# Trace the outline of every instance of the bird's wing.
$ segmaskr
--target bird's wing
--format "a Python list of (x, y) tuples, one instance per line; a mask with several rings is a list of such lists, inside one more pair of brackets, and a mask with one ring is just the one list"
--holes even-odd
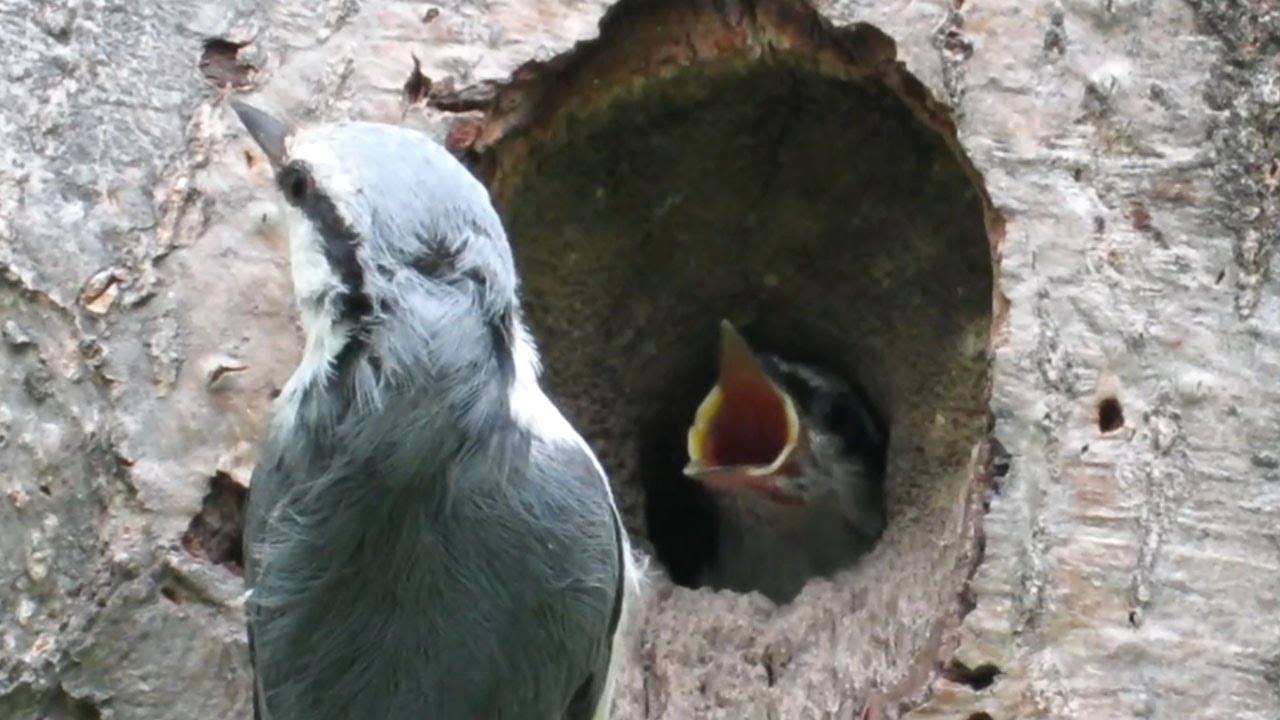
[(616, 575), (614, 604), (609, 624), (609, 637), (612, 638), (618, 631), (627, 590), (626, 585), (629, 560), (627, 556), (629, 552), (629, 544), (615, 505), (611, 514), (613, 523), (618, 566)]
[(253, 675), (252, 702), (254, 720), (271, 720), (263, 704), (263, 693), (261, 685), (261, 679), (256, 671), (252, 628), (251, 624), (248, 628), (248, 638), (249, 652), (251, 667), (255, 667), (255, 671)]
[[(615, 639), (625, 618), (623, 603), (629, 582), (630, 548), (605, 473), (589, 447), (572, 430), (553, 422), (552, 426), (530, 428), (534, 446), (530, 464), (525, 467), (527, 485), (555, 494), (544, 507), (557, 507), (561, 522), (572, 522), (583, 541), (595, 547), (592, 564), (565, 568), (574, 573), (597, 573), (591, 583), (596, 599), (579, 608), (588, 614), (582, 617), (582, 631), (593, 636), (579, 639), (572, 643), (583, 649), (581, 676), (577, 679), (573, 699), (564, 706), (564, 720), (602, 720), (607, 717)], [(286, 442), (269, 435), (251, 481), (245, 536), (246, 579), (251, 591), (262, 572), (262, 558), (253, 543), (260, 541), (282, 502), (288, 502), (297, 479), (307, 477), (314, 460), (302, 440), (294, 438)], [(255, 720), (270, 720), (261, 672), (254, 646), (254, 603), (250, 597), (248, 625), (251, 657), (255, 664)]]
[[(614, 605), (609, 624), (609, 655), (603, 680), (600, 684), (594, 704), (594, 711), (588, 716), (584, 716), (584, 720), (609, 720), (611, 714), (614, 688), (617, 673), (621, 665), (627, 642), (629, 619), (629, 598), (640, 590), (639, 571), (635, 565), (630, 544), (616, 506), (611, 502), (613, 509), (611, 516), (613, 520), (618, 558)], [(601, 474), (607, 487), (609, 481)], [(577, 720), (571, 717), (566, 720)]]
[(589, 674), (572, 697), (565, 713), (564, 720), (607, 720), (609, 715), (610, 693), (613, 679), (612, 674), (618, 660), (614, 655), (618, 649), (614, 639), (619, 630), (626, 590), (626, 547), (620, 520), (615, 510), (611, 515), (615, 532), (618, 566), (614, 591), (614, 599), (608, 626), (609, 643), (604, 662)]
[[(284, 455), (286, 449), (282, 437), (270, 427), (257, 463), (251, 476), (242, 541), (244, 564), (244, 580), (251, 598), (260, 562), (256, 550), (256, 543), (262, 536), (269, 518), (288, 489), (287, 459)], [(261, 676), (258, 671), (253, 629), (252, 602), (246, 602), (246, 625), (250, 662), (253, 673), (253, 700), (254, 720), (270, 720), (270, 714), (266, 708)]]
[(563, 720), (607, 720), (614, 669), (618, 661), (616, 637), (620, 630), (628, 587), (628, 574), (631, 568), (629, 543), (619, 515), (605, 471), (586, 442), (574, 432), (572, 439), (551, 442), (545, 448), (549, 455), (541, 465), (559, 474), (560, 478), (546, 478), (564, 491), (596, 499), (586, 507), (593, 509), (607, 508), (613, 553), (612, 602), (609, 612), (606, 634), (602, 639), (603, 652), (599, 660), (583, 679), (566, 708)]
[[(626, 599), (628, 574), (631, 568), (630, 549), (608, 478), (592, 450), (547, 399), (539, 398), (545, 404), (530, 429), (534, 443), (531, 449), (530, 480), (539, 486), (550, 506), (561, 507), (561, 520), (574, 520), (586, 546), (608, 547), (609, 555), (597, 554), (598, 560), (609, 563), (608, 607), (595, 606), (609, 615), (595, 617), (608, 622), (592, 630), (589, 623), (581, 627), (587, 632), (602, 633), (591, 646), (589, 663), (564, 711), (563, 720), (601, 720), (607, 717), (613, 667), (616, 663), (616, 638), (623, 619), (623, 603)], [(604, 514), (608, 515), (608, 523), (600, 523)], [(576, 575), (585, 569), (570, 570)]]

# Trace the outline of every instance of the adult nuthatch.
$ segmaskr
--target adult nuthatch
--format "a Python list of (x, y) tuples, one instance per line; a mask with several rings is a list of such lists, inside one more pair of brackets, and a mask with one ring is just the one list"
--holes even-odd
[(872, 545), (884, 528), (883, 484), (888, 440), (882, 422), (850, 384), (823, 370), (767, 355), (757, 355), (728, 321), (722, 321), (718, 380), (700, 405), (688, 433), (689, 463), (684, 473), (710, 489), (719, 509), (718, 558), (702, 580), (711, 586), (741, 591), (758, 590), (778, 603), (793, 599), (809, 577), (828, 575), (846, 565)]
[(245, 537), (248, 631), (255, 676), (255, 712), (260, 720), (499, 720), (585, 720), (607, 718), (625, 600), (635, 586), (631, 552), (603, 470), (588, 446), (539, 387), (536, 350), (521, 318), (512, 252), (486, 190), (446, 150), (419, 132), (382, 124), (345, 122), (297, 130), (259, 110), (235, 101), (235, 112), (274, 166), (287, 217), (294, 288), (306, 335), (304, 356), (273, 407), (265, 444), (251, 480)]

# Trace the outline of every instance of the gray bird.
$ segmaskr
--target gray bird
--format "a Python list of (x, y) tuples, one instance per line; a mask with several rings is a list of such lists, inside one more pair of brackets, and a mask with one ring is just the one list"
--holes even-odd
[(255, 677), (255, 713), (260, 720), (600, 720), (607, 719), (626, 599), (637, 589), (632, 555), (603, 470), (588, 446), (542, 391), (535, 346), (521, 319), (517, 274), (504, 230), (483, 186), (443, 148), (418, 131), (381, 124), (347, 121), (298, 130), (251, 106), (233, 101), (235, 112), (273, 165), (287, 220), (294, 290), (306, 336), (305, 354), (273, 406), (265, 443), (251, 480), (245, 534), (248, 632)]
[(811, 576), (827, 576), (848, 565), (872, 546), (884, 528), (883, 484), (888, 437), (879, 417), (849, 383), (820, 368), (754, 352), (728, 320), (721, 323), (718, 379), (698, 408), (686, 439), (690, 461), (684, 473), (710, 490), (718, 509), (717, 558), (704, 572), (703, 584), (743, 592), (757, 590), (777, 603), (793, 599)]

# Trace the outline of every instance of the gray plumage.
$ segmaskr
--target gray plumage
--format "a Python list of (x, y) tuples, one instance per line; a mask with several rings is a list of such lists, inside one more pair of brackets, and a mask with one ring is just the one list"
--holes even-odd
[(742, 592), (758, 591), (778, 603), (794, 599), (811, 577), (830, 576), (870, 549), (884, 528), (883, 484), (888, 438), (883, 424), (861, 393), (836, 375), (811, 366), (755, 353), (728, 320), (721, 322), (720, 370), (718, 380), (698, 409), (689, 431), (690, 462), (684, 472), (708, 489), (717, 509), (716, 558), (702, 570), (701, 584)]
[(416, 131), (371, 123), (339, 123), (295, 131), (238, 102), (235, 109), (275, 165), (288, 216), (294, 286), (307, 337), (305, 355), (277, 400), (251, 484), (245, 538), (248, 624), (256, 681), (256, 710), (261, 720), (471, 720), (590, 720), (608, 717), (609, 691), (626, 596), (635, 586), (630, 552), (605, 476), (592, 452), (538, 386), (536, 351), (520, 319), (517, 276), (504, 231), (483, 187), (443, 148)]
[(782, 491), (802, 499), (803, 504), (783, 504), (751, 491), (720, 489), (712, 490), (719, 508), (717, 562), (706, 570), (703, 581), (710, 586), (744, 592), (756, 590), (778, 603), (794, 599), (810, 578), (830, 576), (870, 549), (884, 528), (883, 484), (885, 436), (876, 419), (848, 384), (830, 373), (763, 354), (759, 357), (768, 374), (794, 399), (809, 452), (803, 457), (798, 474), (775, 478)]

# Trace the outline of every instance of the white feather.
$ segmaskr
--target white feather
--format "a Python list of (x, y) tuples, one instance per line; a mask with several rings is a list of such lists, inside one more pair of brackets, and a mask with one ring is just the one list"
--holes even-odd
[(509, 393), (509, 402), (513, 419), (521, 426), (535, 435), (553, 441), (568, 441), (580, 444), (591, 457), (601, 477), (605, 477), (603, 469), (580, 436), (542, 389), (539, 382), (540, 364), (536, 348), (527, 330), (521, 326), (517, 329), (513, 350), (515, 374)]
[[(621, 526), (621, 520), (607, 475), (597, 457), (583, 437), (577, 432), (543, 390), (539, 384), (540, 364), (536, 348), (526, 328), (518, 324), (513, 351), (515, 377), (509, 395), (511, 413), (516, 422), (534, 435), (553, 441), (569, 442), (575, 445), (590, 459), (614, 509), (615, 520)], [(603, 692), (591, 720), (609, 720), (613, 704), (614, 686), (626, 658), (633, 653), (631, 628), (635, 620), (638, 600), (644, 588), (644, 566), (631, 547), (627, 531), (620, 532), (624, 576), (622, 606), (618, 623), (611, 641), (611, 653)]]
[(285, 214), (290, 240), (290, 262), (294, 292), (306, 337), (306, 343), (303, 356), (281, 393), (278, 403), (279, 410), (278, 417), (289, 423), (294, 422), (301, 390), (314, 382), (323, 380), (331, 370), (333, 361), (346, 342), (348, 330), (335, 325), (328, 315), (329, 306), (324, 299), (341, 288), (341, 284), (324, 255), (322, 247), (323, 239), (311, 221), (298, 208), (286, 207)]

